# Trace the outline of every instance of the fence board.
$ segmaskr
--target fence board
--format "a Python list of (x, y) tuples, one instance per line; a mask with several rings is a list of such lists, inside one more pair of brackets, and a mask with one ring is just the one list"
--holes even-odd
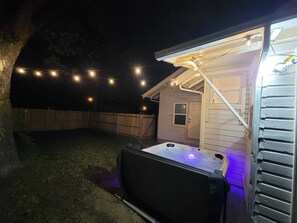
[(131, 114), (90, 112), (76, 111), (43, 110), (41, 109), (29, 109), (13, 108), (13, 131), (37, 131), (60, 130), (85, 128), (98, 129), (116, 134), (129, 136), (139, 138), (152, 138), (155, 134), (155, 115)]

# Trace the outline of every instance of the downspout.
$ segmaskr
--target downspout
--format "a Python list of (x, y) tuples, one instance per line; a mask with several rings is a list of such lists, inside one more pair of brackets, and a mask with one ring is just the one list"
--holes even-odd
[(204, 146), (204, 138), (203, 134), (204, 130), (204, 93), (202, 92), (189, 89), (183, 88), (182, 85), (183, 84), (179, 84), (179, 89), (183, 91), (189, 92), (197, 94), (200, 94), (202, 99), (201, 104), (201, 114), (200, 131), (200, 135), (199, 144), (200, 144), (199, 146), (203, 148)]
[(188, 89), (182, 87), (182, 84), (179, 84), (179, 88), (180, 90), (189, 92), (199, 94), (203, 96), (204, 94), (204, 93), (199, 91)]
[(159, 103), (159, 101), (154, 99), (150, 98), (150, 101), (154, 102)]
[(228, 101), (220, 92), (216, 87), (209, 79), (205, 74), (199, 67), (196, 62), (190, 61), (188, 61), (189, 64), (194, 67), (194, 71), (197, 71), (210, 86), (220, 98), (226, 105), (230, 110), (243, 125), (248, 131), (251, 131), (251, 129), (245, 121), (241, 116), (233, 107)]

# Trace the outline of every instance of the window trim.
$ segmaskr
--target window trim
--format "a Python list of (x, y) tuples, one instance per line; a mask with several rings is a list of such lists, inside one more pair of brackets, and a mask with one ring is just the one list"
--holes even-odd
[[(225, 77), (240, 76), (241, 78), (241, 86), (240, 103), (238, 104), (231, 104), (234, 109), (236, 109), (240, 110), (240, 113), (245, 110), (245, 106), (246, 90), (247, 77), (248, 73), (247, 71), (236, 71), (238, 72), (225, 73), (213, 75), (212, 74), (210, 78), (212, 81), (212, 79), (220, 77)], [(217, 103), (218, 104), (212, 104), (211, 101), (211, 87), (207, 86), (206, 87), (207, 90), (205, 91), (207, 96), (207, 101), (206, 103), (207, 109), (225, 109), (226, 107), (226, 105)], [(207, 113), (205, 117), (207, 121), (208, 120), (208, 116)]]
[[(221, 79), (231, 77), (239, 77), (240, 79), (239, 88), (237, 89), (228, 89), (224, 90), (217, 87), (218, 90), (224, 95), (223, 93), (226, 92), (238, 92), (239, 94), (239, 101), (236, 103), (229, 103), (234, 106), (243, 104), (242, 95), (242, 89), (243, 83), (242, 78), (242, 74), (234, 74), (232, 75), (219, 75), (211, 78), (211, 82), (213, 83), (215, 78), (216, 79)], [(210, 89), (210, 91), (209, 104), (213, 106), (225, 104), (223, 102), (221, 103), (213, 103), (212, 98), (213, 100), (213, 94), (217, 94), (212, 90), (214, 89)], [(228, 98), (227, 100), (229, 101)]]
[[(180, 127), (187, 127), (188, 113), (188, 102), (176, 102), (175, 104), (174, 102), (173, 111), (173, 117), (172, 122), (173, 126)], [(183, 113), (176, 113), (175, 110), (175, 106), (178, 104), (185, 104), (186, 106), (186, 110), (185, 114)], [(185, 123), (184, 125), (180, 124), (175, 124), (175, 115), (185, 115)]]

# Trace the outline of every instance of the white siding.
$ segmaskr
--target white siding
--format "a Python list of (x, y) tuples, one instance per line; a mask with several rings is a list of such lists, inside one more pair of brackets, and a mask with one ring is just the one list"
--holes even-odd
[(189, 101), (201, 102), (201, 95), (198, 94), (181, 91), (177, 86), (173, 87), (168, 86), (164, 86), (160, 92), (159, 112), (158, 125), (158, 139), (161, 141), (171, 141), (178, 142), (186, 144), (198, 146), (199, 144), (199, 140), (191, 139), (188, 138), (188, 124), (186, 120), (186, 126), (178, 126), (173, 124), (174, 108), (174, 103), (187, 103), (187, 114), (189, 111)]
[[(235, 117), (230, 110), (224, 110), (208, 109), (209, 117), (208, 121), (205, 122), (204, 148), (218, 151), (222, 152), (226, 154), (229, 160), (229, 166), (228, 170), (227, 179), (230, 184), (238, 186), (243, 187), (242, 177), (243, 177), (245, 157), (246, 140), (244, 134), (245, 136), (245, 130), (244, 128)], [(216, 117), (215, 119), (210, 117)], [(220, 122), (223, 120), (225, 122)]]
[[(246, 106), (245, 113), (246, 121), (249, 125), (251, 129), (252, 127), (253, 109), (254, 99), (253, 101), (254, 93), (254, 89), (255, 79), (259, 64), (259, 53), (253, 60), (249, 74), (247, 77), (246, 88), (246, 99), (245, 108)], [(250, 185), (251, 164), (252, 142), (252, 132), (250, 132), (246, 134), (246, 153), (245, 162), (244, 177), (243, 181), (244, 185), (244, 189), (246, 200), (248, 206), (248, 199), (250, 191)]]
[(259, 141), (257, 154), (256, 177), (256, 186), (253, 216), (255, 222), (264, 222), (267, 220), (270, 222), (291, 222), (291, 216), (292, 212), (291, 207), (292, 203), (293, 177), (293, 166), (294, 152), (295, 124), (295, 111), (296, 113), (294, 98), (295, 100), (295, 73), (293, 65), (291, 65), (288, 73), (282, 74), (267, 74), (263, 75), (261, 102), (261, 117), (259, 129)]
[[(227, 107), (225, 104), (212, 104), (210, 99), (211, 95), (211, 88), (207, 85), (205, 86), (206, 114), (204, 133), (204, 148), (225, 153), (228, 156), (229, 164), (227, 175), (227, 179), (230, 184), (240, 187), (243, 187), (243, 176), (245, 167), (246, 147), (246, 131), (244, 127)], [(236, 110), (242, 117), (246, 118), (246, 98), (247, 94), (246, 87), (246, 81), (247, 73), (245, 70), (229, 73), (226, 71), (222, 70), (218, 77), (226, 76), (227, 77), (231, 77), (234, 75), (241, 75), (241, 95), (239, 104), (233, 105)]]

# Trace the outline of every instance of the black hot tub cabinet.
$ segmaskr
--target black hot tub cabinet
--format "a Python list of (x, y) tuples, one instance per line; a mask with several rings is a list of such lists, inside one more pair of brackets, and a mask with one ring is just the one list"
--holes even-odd
[(122, 149), (118, 157), (117, 163), (120, 180), (124, 193), (124, 199), (143, 210), (147, 210), (163, 222), (180, 222), (185, 223), (189, 222), (202, 223), (212, 223), (221, 222), (223, 209), (229, 188), (229, 185), (220, 171), (210, 172), (196, 168), (139, 150), (131, 149)]

